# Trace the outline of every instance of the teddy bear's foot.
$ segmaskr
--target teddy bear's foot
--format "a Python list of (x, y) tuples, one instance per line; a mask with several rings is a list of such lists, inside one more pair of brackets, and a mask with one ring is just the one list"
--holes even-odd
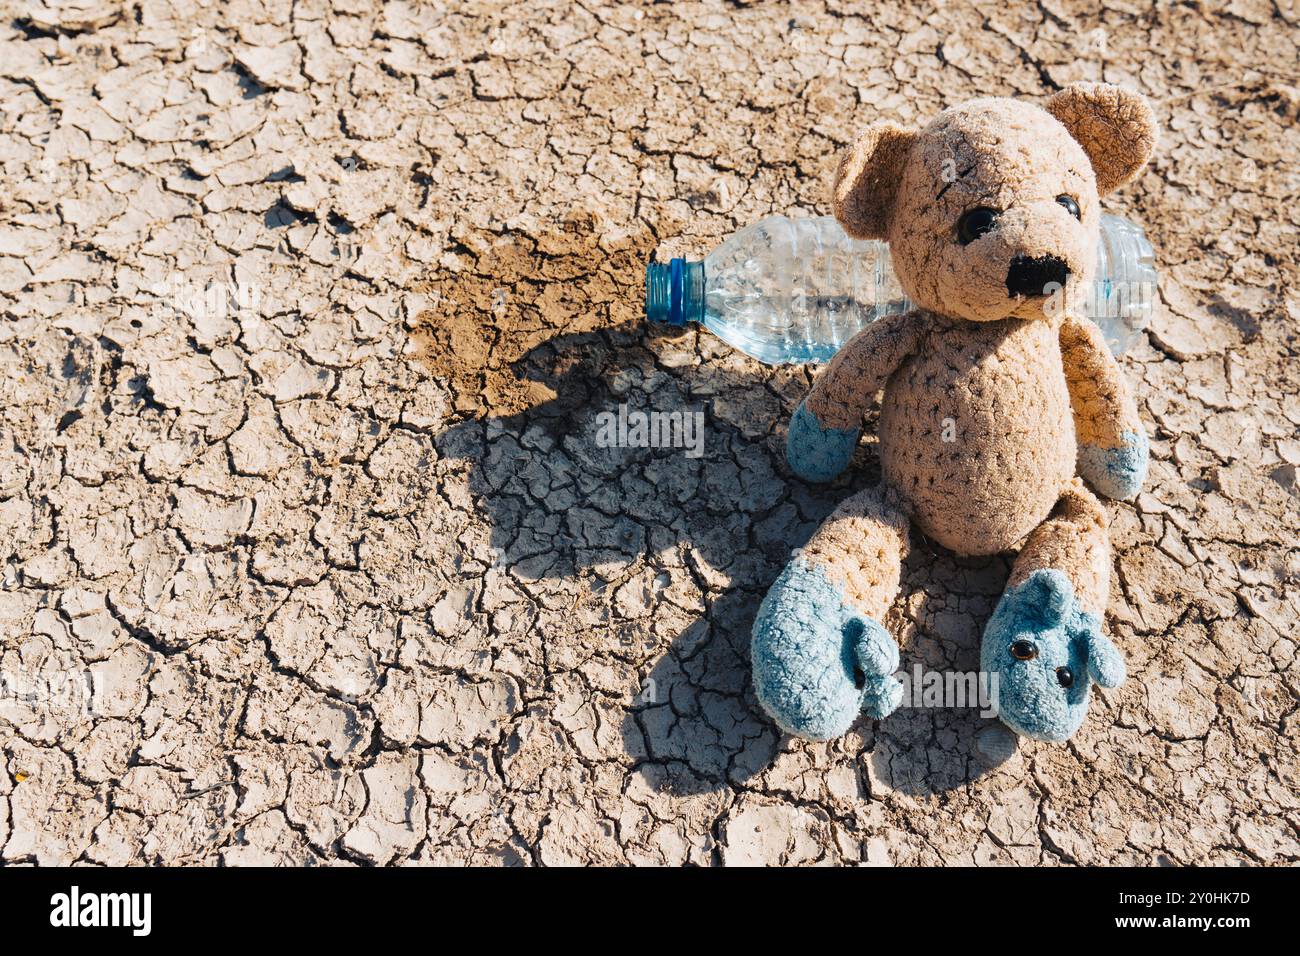
[(893, 675), (900, 665), (897, 644), (879, 622), (857, 611), (844, 600), (843, 590), (822, 568), (796, 557), (776, 580), (759, 608), (753, 631), (752, 662), (756, 693), (764, 709), (783, 730), (807, 739), (822, 740), (843, 735), (862, 712), (879, 719), (894, 711), (902, 699), (903, 684)]
[(981, 669), (990, 681), (1000, 720), (1017, 733), (1038, 740), (1064, 742), (1078, 729), (1086, 714), (1092, 680), (1104, 687), (1116, 687), (1125, 679), (1123, 659), (1111, 641), (1102, 634), (1100, 617), (1081, 608), (1070, 578), (1060, 570), (1040, 568), (1006, 590), (985, 630), (981, 652)]

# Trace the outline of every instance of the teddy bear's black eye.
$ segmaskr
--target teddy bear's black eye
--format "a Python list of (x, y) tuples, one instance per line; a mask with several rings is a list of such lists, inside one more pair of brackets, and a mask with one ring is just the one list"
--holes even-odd
[(1078, 221), (1081, 217), (1081, 212), (1077, 202), (1074, 198), (1068, 195), (1059, 195), (1055, 201), (1068, 211)]
[(1026, 640), (1017, 640), (1010, 645), (1010, 653), (1016, 660), (1025, 661), (1037, 658), (1038, 650), (1035, 644)]
[(1070, 688), (1074, 681), (1074, 676), (1070, 667), (1061, 667), (1056, 670), (1057, 679), (1060, 685), (1065, 688)]
[(957, 226), (958, 239), (962, 245), (966, 245), (987, 233), (995, 227), (997, 219), (997, 211), (986, 207), (977, 207), (964, 213), (960, 219)]

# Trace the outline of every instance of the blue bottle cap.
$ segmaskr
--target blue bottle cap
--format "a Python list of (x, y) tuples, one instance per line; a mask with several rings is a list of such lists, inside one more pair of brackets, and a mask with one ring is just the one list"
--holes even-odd
[(690, 262), (682, 258), (673, 258), (669, 263), (649, 262), (646, 268), (646, 293), (645, 306), (647, 318), (651, 321), (680, 326), (692, 321), (698, 321), (703, 317), (704, 303), (704, 265), (702, 261)]

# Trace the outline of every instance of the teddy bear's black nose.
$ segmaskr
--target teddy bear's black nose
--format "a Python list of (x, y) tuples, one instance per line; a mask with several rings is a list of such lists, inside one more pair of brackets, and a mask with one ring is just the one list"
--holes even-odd
[(1049, 294), (1052, 290), (1048, 286), (1062, 287), (1071, 273), (1063, 260), (1054, 256), (1033, 257), (1016, 256), (1011, 263), (1006, 282), (1009, 295), (1039, 296)]

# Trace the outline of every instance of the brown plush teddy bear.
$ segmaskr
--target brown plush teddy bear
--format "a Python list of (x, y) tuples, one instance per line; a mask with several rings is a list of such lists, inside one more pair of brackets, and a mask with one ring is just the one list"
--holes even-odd
[(823, 370), (789, 425), (788, 458), (793, 471), (811, 481), (829, 481), (850, 463), (869, 404), (883, 388), (879, 425), (882, 483), (848, 497), (794, 556), (761, 605), (753, 633), (753, 669), (758, 699), (782, 729), (819, 740), (843, 734), (862, 711), (883, 718), (901, 700), (897, 645), (881, 623), (898, 590), (910, 523), (959, 555), (990, 555), (1019, 547), (1011, 577), (983, 637), (981, 668), (993, 681), (1000, 719), (1018, 733), (1045, 740), (1066, 740), (1086, 714), (1090, 682), (1112, 687), (1124, 680), (1124, 661), (1102, 630), (1110, 566), (1107, 513), (1092, 491), (1120, 499), (1135, 495), (1145, 476), (1149, 446), (1134, 403), (1100, 332), (1079, 307), (1094, 277), (1101, 197), (1134, 178), (1151, 155), (1157, 128), (1144, 98), (1114, 86), (1079, 83), (1037, 105), (1001, 98), (980, 99), (946, 110), (919, 132), (883, 122), (868, 129), (841, 161), (834, 188), (834, 215), (852, 237), (888, 240), (899, 280), (916, 309), (876, 321), (851, 340)]

